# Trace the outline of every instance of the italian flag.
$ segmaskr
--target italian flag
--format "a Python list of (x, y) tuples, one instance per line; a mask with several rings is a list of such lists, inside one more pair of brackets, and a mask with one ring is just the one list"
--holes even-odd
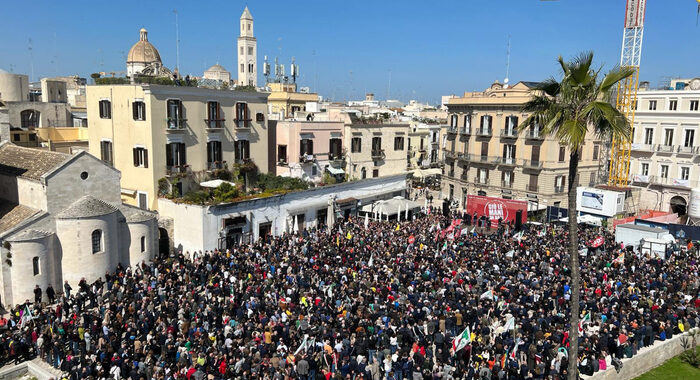
[(583, 332), (583, 327), (585, 323), (589, 323), (590, 321), (590, 315), (591, 313), (589, 312), (580, 320), (578, 328), (580, 334), (581, 333)]
[(455, 354), (460, 350), (467, 346), (471, 341), (471, 334), (468, 326), (461, 334), (453, 339), (452, 344), (453, 351)]

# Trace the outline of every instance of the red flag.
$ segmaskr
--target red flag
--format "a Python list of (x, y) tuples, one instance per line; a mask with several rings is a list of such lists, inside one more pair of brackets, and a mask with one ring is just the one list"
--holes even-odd
[(414, 244), (415, 243), (415, 239), (414, 235), (410, 235), (408, 239), (408, 243), (410, 244)]
[(599, 236), (590, 243), (591, 247), (596, 248), (597, 248), (604, 244), (604, 237), (600, 236)]

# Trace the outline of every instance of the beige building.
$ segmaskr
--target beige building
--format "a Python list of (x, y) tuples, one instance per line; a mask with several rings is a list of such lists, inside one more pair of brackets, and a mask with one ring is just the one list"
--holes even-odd
[(411, 130), (410, 124), (401, 124), (377, 123), (373, 124), (361, 123), (356, 120), (345, 125), (344, 139), (347, 152), (346, 171), (350, 179), (358, 179), (382, 177), (406, 172), (408, 168), (409, 140), (409, 134)]
[(172, 178), (178, 194), (183, 194), (197, 186), (196, 179), (198, 174), (252, 161), (263, 172), (268, 171), (267, 93), (205, 89), (205, 88), (153, 85), (88, 85), (87, 94), (88, 115), (91, 121), (89, 139), (90, 152), (121, 171), (122, 200), (145, 209), (157, 209), (158, 181), (162, 178)]
[(282, 120), (295, 117), (295, 113), (307, 111), (306, 106), (307, 102), (318, 102), (319, 98), (318, 94), (314, 93), (303, 93), (297, 92), (297, 85), (294, 83), (267, 83), (271, 91), (268, 100), (270, 117)]
[[(517, 127), (528, 115), (521, 112), (522, 107), (531, 97), (532, 82), (520, 82), (511, 87), (506, 87), (497, 82), (483, 92), (467, 92), (461, 97), (450, 98), (447, 105), (449, 117), (442, 149), (445, 163), (442, 185), (443, 196), (458, 202), (460, 207), (464, 207), (468, 195), (483, 195), (502, 198), (529, 200), (529, 211), (541, 210), (549, 206), (567, 207), (567, 185), (569, 151), (554, 139), (543, 135), (536, 124), (519, 134)], [(602, 141), (591, 139), (585, 142), (579, 166), (579, 184), (584, 186), (595, 185), (599, 159), (602, 147)]]

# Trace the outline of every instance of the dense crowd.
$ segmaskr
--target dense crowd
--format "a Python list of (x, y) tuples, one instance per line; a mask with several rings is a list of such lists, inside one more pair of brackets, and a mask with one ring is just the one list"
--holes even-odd
[[(35, 355), (66, 372), (71, 379), (489, 379), (563, 379), (567, 375), (568, 317), (570, 293), (566, 228), (538, 225), (520, 236), (506, 224), (488, 232), (462, 225), (450, 218), (432, 214), (407, 222), (343, 221), (330, 228), (265, 239), (225, 251), (176, 253), (133, 268), (120, 268), (94, 283), (81, 282), (76, 289), (63, 288), (51, 305), (30, 302), (14, 307), (0, 322), (3, 330), (0, 358), (21, 361)], [(683, 247), (664, 260), (633, 254), (616, 245), (612, 237), (597, 228), (580, 231), (582, 254), (580, 373), (593, 373), (634, 354), (641, 348), (666, 339), (698, 325), (698, 257), (695, 247)], [(606, 240), (599, 248), (583, 248), (601, 235)], [(453, 347), (456, 335), (463, 344)]]

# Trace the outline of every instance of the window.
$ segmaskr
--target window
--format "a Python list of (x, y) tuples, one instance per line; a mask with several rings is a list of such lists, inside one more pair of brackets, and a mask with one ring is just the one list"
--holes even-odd
[(645, 128), (645, 131), (644, 144), (650, 145), (653, 144), (653, 129), (651, 128)]
[(208, 141), (207, 144), (207, 162), (210, 169), (219, 169), (223, 168), (222, 161), (223, 161), (222, 154), (222, 143), (219, 141)]
[(248, 108), (247, 103), (236, 103), (236, 124), (237, 128), (248, 128), (249, 119), (248, 114)]
[(342, 159), (342, 140), (339, 138), (331, 138), (329, 141), (329, 157), (331, 160), (338, 159)]
[(147, 168), (148, 166), (148, 152), (146, 148), (142, 147), (137, 147), (133, 148), (133, 162), (135, 167), (140, 167)]
[(144, 236), (143, 235), (140, 239), (140, 243), (141, 253), (147, 252), (146, 251), (146, 237)]
[(480, 133), (483, 134), (488, 134), (490, 133), (490, 129), (492, 118), (492, 116), (486, 115), (482, 115), (480, 121)]
[(100, 100), (99, 103), (99, 112), (100, 118), (105, 119), (110, 119), (111, 117), (111, 102), (108, 100)]
[(237, 161), (246, 160), (250, 160), (250, 142), (247, 140), (238, 140), (234, 142), (235, 160)]
[(166, 145), (166, 165), (168, 168), (168, 170), (173, 170), (173, 168), (178, 168), (186, 165), (186, 145), (183, 143), (170, 143)]
[(681, 167), (680, 170), (680, 179), (683, 180), (687, 180), (689, 179), (690, 169), (689, 167)]
[(559, 148), (559, 156), (558, 158), (559, 162), (563, 162), (565, 161), (566, 149), (565, 147), (561, 146)]
[(140, 209), (147, 210), (148, 208), (148, 194), (144, 192), (139, 191), (137, 192), (138, 196), (138, 206)]
[[(240, 65), (240, 72), (243, 73), (244, 73), (245, 69), (244, 71), (245, 66), (242, 62)], [(241, 49), (242, 51), (242, 48)]]
[(367, 177), (367, 171), (365, 167), (362, 167), (361, 170), (361, 177), (362, 179), (366, 179)]
[(288, 162), (287, 153), (287, 145), (278, 145), (277, 154), (277, 159), (278, 163), (286, 163)]
[(146, 120), (145, 111), (145, 103), (142, 101), (136, 101), (132, 102), (132, 107), (133, 119), (136, 120), (141, 121)]
[(33, 275), (36, 276), (41, 274), (40, 271), (40, 258), (38, 257), (33, 257), (32, 261), (33, 271)]
[(215, 101), (211, 101), (207, 103), (207, 118), (206, 122), (207, 124), (207, 128), (224, 128), (223, 121), (224, 121), (221, 116), (221, 108), (219, 103)]
[(253, 73), (254, 71), (254, 65), (252, 64), (248, 64), (248, 69), (249, 73)]
[(488, 182), (489, 173), (488, 169), (480, 168), (478, 168), (477, 173), (477, 183), (484, 184)]
[(400, 136), (396, 136), (394, 139), (394, 150), (396, 151), (400, 151), (404, 150), (404, 137)]
[(638, 102), (636, 99), (632, 101), (632, 109), (636, 111), (638, 108)]
[(669, 103), (669, 111), (676, 111), (677, 109), (677, 100), (670, 100)]
[(183, 111), (182, 102), (177, 99), (168, 99), (167, 102), (167, 115), (168, 129), (180, 129), (184, 127), (183, 123), (186, 119), (183, 119)]
[(502, 174), (502, 187), (504, 187), (508, 188), (512, 187), (514, 177), (514, 173), (511, 171), (503, 171)]
[(450, 119), (450, 127), (454, 127), (453, 128), (457, 127), (458, 117), (458, 115), (452, 115)]
[(244, 47), (242, 46), (240, 46), (240, 53), (239, 53), (241, 56), (244, 55)]
[(511, 136), (515, 135), (516, 134), (516, 130), (518, 123), (518, 117), (516, 116), (507, 116), (505, 122), (505, 129), (506, 135)]
[(667, 165), (661, 165), (660, 168), (660, 177), (664, 179), (668, 178), (668, 172), (669, 166)]
[(469, 128), (470, 130), (471, 119), (471, 115), (465, 115), (464, 118), (464, 126), (468, 132)]
[(100, 147), (101, 159), (105, 162), (111, 166), (113, 166), (113, 149), (112, 142), (110, 141), (101, 141), (100, 143)]
[(669, 146), (673, 145), (673, 130), (671, 129), (667, 129), (665, 130), (664, 141), (664, 145)]
[(265, 117), (264, 114), (259, 112), (260, 113), (256, 113), (256, 121), (259, 122), (263, 122), (265, 121)]
[(372, 150), (373, 154), (381, 152), (382, 148), (381, 141), (381, 137), (373, 137), (372, 140)]
[(640, 171), (640, 175), (643, 176), (648, 176), (649, 170), (649, 163), (641, 163)]
[(600, 146), (601, 145), (597, 144), (593, 146), (593, 155), (592, 159), (594, 160), (598, 160), (599, 154)]
[(102, 231), (98, 229), (93, 231), (91, 235), (92, 247), (92, 252), (93, 254), (97, 253), (102, 252)]
[(687, 130), (685, 130), (684, 145), (684, 147), (692, 147), (694, 143), (694, 134), (695, 130), (689, 129)]
[(379, 177), (379, 169), (373, 169), (372, 175), (374, 179), (375, 178)]
[(510, 164), (515, 164), (515, 158), (516, 146), (513, 144), (504, 144), (503, 147), (503, 163)]
[(555, 177), (554, 192), (557, 193), (563, 193), (564, 191), (565, 176), (561, 175)]
[[(253, 47), (248, 47), (248, 55), (253, 55), (254, 51), (253, 52)], [(250, 30), (250, 26), (249, 24), (249, 28)]]
[(314, 154), (313, 145), (313, 140), (311, 139), (301, 139), (300, 142), (300, 156), (308, 155), (312, 155)]
[(527, 190), (531, 192), (538, 192), (538, 178), (539, 176), (535, 174), (531, 174), (529, 178), (529, 183), (527, 187)]
[(351, 140), (351, 152), (354, 153), (360, 153), (361, 151), (361, 138), (359, 137), (353, 137)]
[(449, 186), (449, 199), (453, 199), (454, 195), (454, 186), (455, 185), (451, 184)]
[(656, 100), (650, 100), (649, 103), (649, 110), (656, 110), (657, 102)]
[(21, 140), (21, 135), (19, 133), (15, 133), (14, 135), (13, 133), (13, 140), (16, 141), (16, 142)]
[(40, 112), (35, 110), (24, 110), (20, 112), (21, 122), (21, 127), (24, 129), (35, 128), (39, 128)]
[(692, 100), (690, 101), (689, 110), (692, 111), (698, 111), (699, 100)]

